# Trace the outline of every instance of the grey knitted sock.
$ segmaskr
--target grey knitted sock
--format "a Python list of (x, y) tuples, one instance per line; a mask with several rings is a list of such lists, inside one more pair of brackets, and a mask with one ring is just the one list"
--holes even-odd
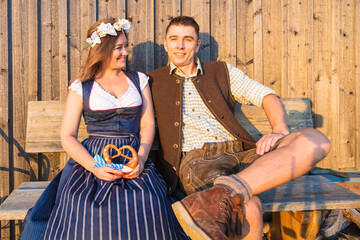
[(238, 194), (242, 195), (244, 199), (244, 203), (246, 203), (252, 196), (252, 190), (251, 188), (245, 180), (240, 177), (236, 175), (231, 175), (229, 176), (221, 176), (215, 179), (214, 184), (215, 185), (220, 185), (218, 184), (224, 185), (232, 190), (233, 192), (230, 196), (234, 196)]

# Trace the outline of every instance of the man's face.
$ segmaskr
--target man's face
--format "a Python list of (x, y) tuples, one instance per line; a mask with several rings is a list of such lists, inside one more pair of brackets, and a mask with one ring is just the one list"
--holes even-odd
[(194, 62), (194, 55), (199, 49), (201, 42), (198, 38), (194, 28), (191, 26), (176, 25), (172, 25), (169, 29), (164, 40), (164, 47), (167, 53), (169, 58), (177, 67), (181, 68), (191, 66)]

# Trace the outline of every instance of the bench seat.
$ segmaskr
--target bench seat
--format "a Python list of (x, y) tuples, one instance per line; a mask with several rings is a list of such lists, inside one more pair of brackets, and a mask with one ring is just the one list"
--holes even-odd
[[(263, 205), (263, 212), (293, 211), (310, 210), (339, 209), (345, 209), (360, 208), (360, 196), (348, 190), (320, 175), (305, 175), (291, 182), (278, 186), (259, 195)], [(0, 207), (0, 220), (24, 220), (27, 212), (35, 203), (48, 184), (50, 182), (24, 182), (17, 189), (13, 191)]]

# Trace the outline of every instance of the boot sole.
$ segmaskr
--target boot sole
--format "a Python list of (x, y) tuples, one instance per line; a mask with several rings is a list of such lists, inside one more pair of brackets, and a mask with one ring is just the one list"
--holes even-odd
[(174, 212), (181, 226), (187, 235), (193, 240), (212, 240), (203, 230), (203, 229), (198, 226), (193, 219), (186, 209), (180, 201), (173, 203), (172, 206)]

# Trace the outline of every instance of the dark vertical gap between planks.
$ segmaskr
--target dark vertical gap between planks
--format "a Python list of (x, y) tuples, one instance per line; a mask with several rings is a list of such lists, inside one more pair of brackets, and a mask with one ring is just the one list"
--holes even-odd
[[(42, 44), (41, 37), (42, 33), (41, 20), (41, 1), (37, 1), (37, 15), (38, 13), (37, 20), (37, 26), (38, 30), (37, 35), (38, 47), (37, 52), (38, 56), (37, 61), (37, 68), (38, 72), (37, 77), (37, 100), (40, 101), (42, 100), (42, 77), (41, 79), (42, 72), (41, 53), (42, 47), (41, 49)], [(38, 166), (38, 180), (41, 181), (42, 179), (42, 160), (41, 162), (43, 155), (40, 153), (37, 154)]]
[[(71, 78), (71, 63), (70, 46), (70, 0), (67, 0), (67, 51), (68, 61), (67, 61), (68, 83), (70, 82)], [(96, 9), (96, 18), (98, 18), (98, 0), (97, 0)]]
[[(9, 137), (8, 143), (9, 149), (8, 153), (9, 157), (9, 193), (13, 192), (14, 186), (14, 158), (13, 153), (14, 155), (13, 143), (14, 139), (13, 134), (13, 62), (12, 47), (13, 49), (12, 40), (12, 1), (8, 0), (7, 4), (8, 6), (8, 50), (9, 48), (8, 55), (8, 139)], [(10, 239), (13, 240), (15, 239), (15, 226), (14, 221), (10, 221)]]

